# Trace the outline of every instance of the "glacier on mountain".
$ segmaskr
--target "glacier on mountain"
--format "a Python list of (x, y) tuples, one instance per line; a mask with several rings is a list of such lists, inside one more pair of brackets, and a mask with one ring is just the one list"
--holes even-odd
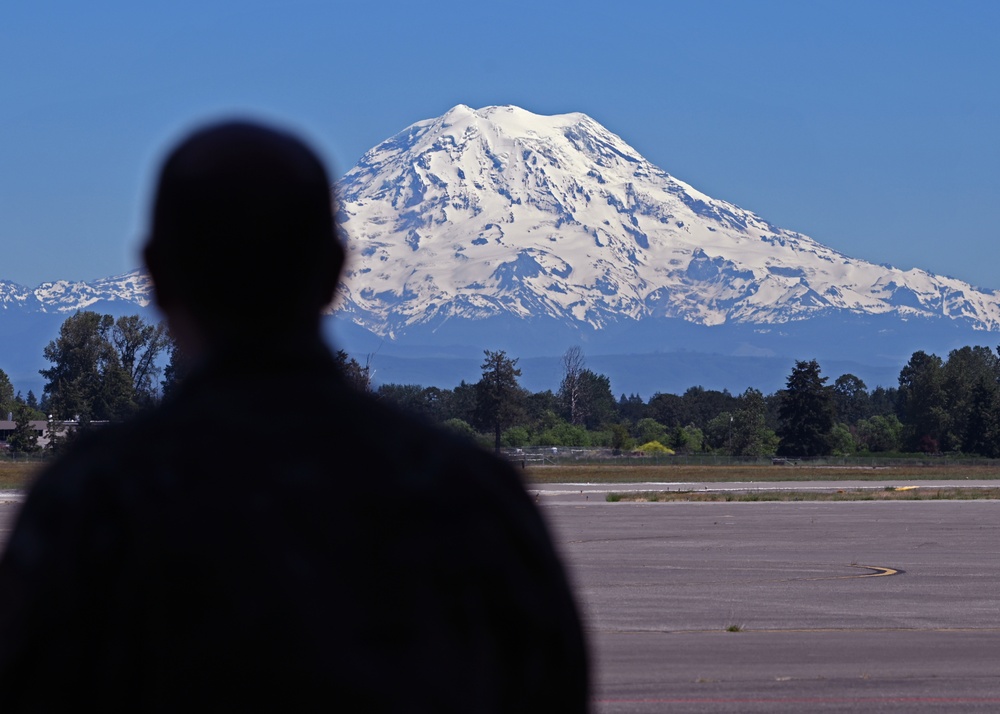
[[(501, 319), (556, 323), (570, 330), (604, 331), (652, 318), (669, 318), (700, 326), (787, 326), (823, 316), (868, 316), (904, 320), (939, 318), (978, 330), (1000, 330), (1000, 294), (918, 269), (904, 270), (850, 258), (802, 234), (777, 227), (751, 212), (704, 194), (649, 162), (620, 138), (583, 113), (543, 116), (509, 105), (475, 110), (460, 104), (438, 118), (417, 122), (367, 152), (334, 188), (338, 221), (349, 256), (337, 303), (338, 317), (384, 338), (402, 338), (413, 330), (438, 332), (443, 325)], [(33, 289), (0, 280), (0, 310), (64, 314), (102, 304), (149, 306), (151, 285), (145, 273), (137, 271), (91, 282), (50, 281)]]
[(850, 258), (801, 234), (776, 227), (751, 212), (707, 196), (650, 163), (623, 140), (583, 113), (541, 116), (510, 105), (475, 110), (460, 104), (438, 118), (417, 122), (370, 150), (337, 184), (337, 218), (348, 248), (349, 262), (340, 294), (341, 311), (357, 324), (379, 334), (398, 338), (417, 325), (432, 326), (454, 318), (474, 320), (503, 315), (520, 318), (545, 316), (567, 324), (601, 329), (617, 322), (655, 317), (679, 318), (702, 326), (729, 323), (778, 324), (834, 313), (956, 318), (978, 329), (1000, 329), (1000, 294), (916, 269), (905, 271)]

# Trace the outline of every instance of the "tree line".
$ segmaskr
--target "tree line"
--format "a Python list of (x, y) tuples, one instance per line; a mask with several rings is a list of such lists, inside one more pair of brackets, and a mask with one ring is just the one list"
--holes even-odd
[(493, 447), (605, 447), (622, 451), (637, 449), (645, 452), (718, 453), (749, 460), (773, 455), (800, 458), (835, 455), (957, 452), (992, 458), (1000, 457), (1000, 348), (964, 347), (951, 352), (946, 360), (917, 351), (901, 370), (898, 387), (868, 387), (857, 375), (843, 374), (830, 383), (816, 360), (796, 361), (782, 389), (768, 396), (752, 387), (739, 394), (693, 386), (680, 395), (656, 392), (646, 401), (636, 394), (614, 397), (609, 379), (587, 368), (581, 348), (573, 347), (563, 356), (561, 381), (556, 391), (529, 392), (519, 386), (517, 360), (500, 351), (485, 351), (481, 381), (449, 389), (385, 383), (374, 391), (381, 398)]
[[(946, 359), (916, 351), (900, 372), (898, 386), (869, 388), (857, 375), (843, 374), (830, 383), (816, 360), (796, 361), (782, 390), (766, 395), (752, 387), (739, 394), (693, 386), (681, 394), (655, 393), (646, 401), (637, 394), (614, 396), (609, 378), (588, 368), (582, 348), (570, 347), (562, 357), (559, 387), (532, 393), (520, 386), (518, 360), (501, 351), (485, 350), (480, 380), (449, 389), (400, 384), (372, 385), (370, 364), (362, 365), (341, 350), (335, 359), (350, 384), (400, 408), (465, 435), (492, 449), (534, 447), (604, 447), (619, 451), (718, 453), (749, 460), (773, 455), (799, 458), (832, 455), (954, 452), (1000, 458), (1000, 351), (978, 346), (952, 350)], [(0, 413), (13, 415), (16, 427), (7, 440), (11, 449), (28, 452), (38, 447), (29, 420), (70, 421), (84, 427), (92, 421), (121, 421), (169, 395), (187, 371), (187, 362), (162, 324), (149, 323), (137, 315), (117, 317), (83, 310), (67, 318), (42, 354), (50, 366), (39, 371), (46, 381), (42, 396), (16, 393), (7, 375), (0, 369)]]

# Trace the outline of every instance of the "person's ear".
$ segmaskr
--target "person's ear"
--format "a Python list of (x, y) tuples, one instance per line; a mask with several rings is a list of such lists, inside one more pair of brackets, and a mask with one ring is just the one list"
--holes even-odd
[(143, 250), (143, 258), (148, 272), (151, 278), (153, 285), (154, 300), (158, 307), (164, 311), (175, 302), (175, 297), (159, 251), (153, 241), (148, 241)]

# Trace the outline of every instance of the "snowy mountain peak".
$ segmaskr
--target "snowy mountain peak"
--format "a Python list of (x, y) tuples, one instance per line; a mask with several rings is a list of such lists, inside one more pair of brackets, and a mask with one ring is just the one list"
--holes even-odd
[(0, 310), (17, 309), (47, 313), (70, 313), (89, 308), (99, 302), (120, 302), (145, 307), (151, 303), (151, 280), (143, 271), (135, 270), (121, 275), (96, 280), (91, 282), (62, 280), (53, 282), (45, 282), (33, 289), (13, 282), (0, 281)]
[(706, 325), (728, 322), (779, 323), (837, 311), (957, 317), (991, 330), (1000, 327), (998, 294), (981, 292), (960, 281), (853, 260), (798, 233), (779, 229), (749, 211), (709, 197), (650, 163), (626, 142), (583, 113), (542, 116), (514, 106), (494, 106), (476, 110), (460, 104), (438, 118), (419, 121), (372, 149), (337, 185), (338, 217), (348, 244), (349, 264), (341, 304), (357, 323), (386, 336), (400, 334), (413, 325), (495, 316), (546, 317), (599, 329), (622, 320), (655, 316), (676, 317)]
[[(870, 316), (946, 318), (977, 329), (1000, 330), (1000, 293), (981, 291), (959, 280), (852, 259), (801, 234), (775, 227), (752, 212), (710, 197), (649, 162), (623, 140), (583, 113), (542, 116), (511, 105), (471, 109), (459, 104), (439, 117), (417, 122), (370, 150), (335, 187), (338, 217), (349, 255), (339, 306), (342, 316), (379, 335), (400, 337), (409, 330), (437, 330), (448, 321), (493, 318), (542, 319), (576, 329), (598, 330), (651, 317), (678, 318), (697, 325), (742, 324), (765, 326), (823, 316)], [(0, 280), (0, 311), (67, 313), (106, 301), (149, 305), (149, 277), (136, 272), (88, 283), (60, 281), (29, 288)]]

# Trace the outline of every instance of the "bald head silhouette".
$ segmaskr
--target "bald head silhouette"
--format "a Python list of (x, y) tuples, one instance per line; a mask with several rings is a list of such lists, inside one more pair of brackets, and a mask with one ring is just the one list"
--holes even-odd
[(344, 259), (333, 221), (331, 183), (322, 162), (308, 146), (292, 135), (251, 122), (237, 121), (213, 124), (194, 132), (168, 155), (159, 174), (145, 259), (154, 282), (157, 302), (168, 315), (184, 312), (211, 341), (237, 341), (249, 330), (262, 328), (279, 333), (317, 328), (320, 313), (331, 302)]

